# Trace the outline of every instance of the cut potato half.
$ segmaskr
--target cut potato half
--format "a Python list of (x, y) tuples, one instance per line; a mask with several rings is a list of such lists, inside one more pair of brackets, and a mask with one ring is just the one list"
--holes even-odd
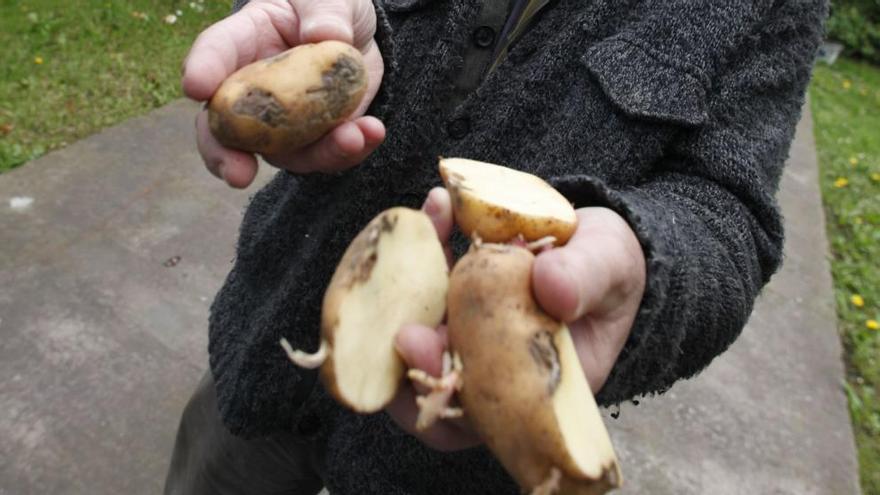
[(343, 404), (358, 412), (369, 413), (381, 410), (394, 396), (404, 373), (404, 364), (394, 348), (395, 336), (403, 324), (422, 324), (433, 328), (440, 324), (444, 315), (448, 283), (448, 268), (446, 258), (434, 227), (429, 217), (421, 211), (401, 207), (387, 210), (371, 221), (349, 246), (338, 266), (326, 291), (322, 311), (322, 335), (325, 342), (327, 357), (320, 370), (326, 387)]
[(602, 494), (620, 485), (622, 480), (615, 453), (581, 366), (568, 328), (542, 311), (532, 296), (531, 273), (534, 256), (528, 249), (510, 245), (484, 244), (472, 248), (456, 265), (450, 277), (448, 304), (448, 331), (450, 347), (461, 361), (461, 389), (458, 394), (462, 407), (474, 428), (500, 461), (524, 490), (531, 493)]
[(550, 236), (555, 237), (559, 245), (564, 244), (574, 234), (577, 224), (575, 210), (565, 197), (540, 178), (530, 174), (493, 164), (459, 158), (440, 159), (439, 169), (444, 182), (452, 198), (455, 220), (464, 233), (469, 236), (475, 235), (487, 242), (509, 242), (521, 234), (526, 241), (534, 241)]

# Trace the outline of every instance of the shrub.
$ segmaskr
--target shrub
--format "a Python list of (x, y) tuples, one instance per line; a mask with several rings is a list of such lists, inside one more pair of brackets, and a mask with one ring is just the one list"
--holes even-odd
[(839, 41), (844, 45), (848, 54), (860, 57), (875, 63), (880, 63), (880, 0), (837, 0), (832, 2), (830, 17), (827, 22), (827, 29), (829, 38)]

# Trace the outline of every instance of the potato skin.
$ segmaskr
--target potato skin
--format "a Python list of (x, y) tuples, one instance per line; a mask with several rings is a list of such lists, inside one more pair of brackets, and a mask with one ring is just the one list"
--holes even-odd
[(463, 386), (458, 395), (463, 408), (473, 427), (521, 487), (528, 492), (544, 482), (554, 467), (561, 471), (560, 494), (603, 494), (617, 484), (613, 478), (585, 479), (568, 453), (551, 403), (559, 378), (559, 364), (553, 337), (563, 326), (541, 310), (531, 295), (531, 270), (535, 255), (526, 249), (511, 245), (484, 244), (474, 247), (459, 260), (451, 274), (448, 299), (448, 332), (450, 347), (461, 357)]
[(564, 245), (573, 235), (576, 229), (576, 223), (564, 222), (551, 218), (523, 215), (497, 205), (481, 201), (479, 197), (453, 184), (448, 184), (447, 188), (451, 197), (456, 223), (465, 235), (471, 237), (476, 232), (482, 241), (493, 243), (501, 243), (511, 241), (521, 234), (526, 241), (535, 241), (547, 236), (556, 237), (558, 245)]
[[(577, 227), (577, 218), (574, 209), (566, 199), (538, 176), (499, 165), (460, 158), (440, 158), (439, 172), (451, 197), (455, 222), (467, 237), (477, 236), (483, 241), (491, 243), (506, 243), (521, 235), (527, 241), (535, 241), (550, 236), (555, 237), (557, 245), (564, 245), (573, 235)], [(538, 193), (544, 202), (551, 202), (569, 211), (564, 216), (550, 215), (521, 207), (514, 210), (508, 202), (493, 202), (485, 192), (486, 174), (482, 178), (482, 189), (464, 177), (461, 165), (462, 161), (471, 167), (493, 170), (492, 187), (512, 187), (526, 196)]]
[(344, 121), (356, 110), (364, 96), (367, 86), (367, 73), (361, 53), (350, 45), (336, 41), (326, 41), (321, 43), (300, 45), (270, 58), (247, 65), (227, 78), (213, 96), (208, 106), (210, 130), (216, 139), (226, 147), (273, 156), (298, 149), (313, 142)]

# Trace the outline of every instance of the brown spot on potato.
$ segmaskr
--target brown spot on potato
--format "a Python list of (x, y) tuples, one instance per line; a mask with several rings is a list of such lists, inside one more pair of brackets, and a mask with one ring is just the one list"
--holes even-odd
[(244, 96), (235, 101), (232, 108), (234, 113), (252, 117), (271, 127), (277, 127), (288, 124), (288, 120), (283, 105), (275, 98), (273, 94), (264, 90), (257, 88), (251, 88)]
[(350, 268), (352, 274), (348, 284), (349, 287), (365, 282), (370, 278), (373, 269), (378, 259), (378, 246), (380, 237), (384, 234), (391, 234), (394, 230), (398, 222), (398, 215), (384, 214), (379, 218), (378, 222), (374, 222), (368, 229), (363, 237), (355, 240), (353, 244), (356, 253), (351, 260)]
[(350, 287), (365, 282), (369, 279), (373, 269), (378, 259), (377, 243), (378, 235), (374, 241), (371, 236), (366, 239), (360, 241), (356, 247), (356, 253), (351, 260), (350, 269), (350, 277), (347, 286)]
[(385, 233), (391, 233), (394, 229), (397, 223), (398, 219), (397, 215), (391, 215), (387, 214), (382, 216), (380, 226), (380, 230)]
[(450, 194), (451, 200), (454, 206), (454, 208), (459, 209), (463, 207), (464, 201), (457, 187), (452, 187), (450, 186), (448, 190)]
[(552, 335), (549, 331), (541, 330), (534, 334), (529, 343), (529, 351), (532, 357), (538, 365), (548, 375), (548, 392), (551, 396), (561, 380), (561, 373), (559, 361), (558, 351), (553, 341)]
[(324, 111), (334, 119), (342, 116), (347, 112), (352, 93), (363, 85), (362, 83), (366, 76), (362, 66), (358, 61), (347, 55), (341, 54), (336, 60), (321, 76), (321, 86), (308, 89), (308, 94), (320, 93), (325, 107)]

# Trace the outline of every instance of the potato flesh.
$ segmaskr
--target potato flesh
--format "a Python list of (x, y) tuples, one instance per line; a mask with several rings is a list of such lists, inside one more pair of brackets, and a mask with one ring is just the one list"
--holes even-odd
[(556, 237), (559, 244), (564, 244), (574, 233), (578, 221), (574, 209), (567, 199), (543, 180), (533, 175), (497, 165), (459, 158), (440, 159), (440, 173), (452, 197), (456, 223), (469, 236), (475, 233), (485, 242), (509, 242), (520, 234), (529, 242), (548, 236)]
[(567, 328), (544, 313), (531, 296), (531, 267), (535, 256), (519, 247), (484, 244), (472, 250), (457, 263), (451, 276), (448, 301), (450, 346), (461, 358), (463, 384), (459, 397), (466, 414), (477, 432), (522, 488), (530, 491), (546, 481), (554, 468), (562, 473), (562, 493), (604, 493), (620, 483), (620, 475), (611, 443), (584, 375)]
[(246, 66), (229, 76), (216, 91), (209, 104), (209, 121), (211, 132), (219, 142), (225, 146), (271, 156), (295, 150), (313, 142), (344, 121), (356, 110), (366, 91), (367, 74), (361, 53), (350, 45), (336, 41), (326, 41), (321, 43), (300, 45), (268, 59), (258, 61)]
[(394, 347), (394, 338), (403, 324), (421, 324), (435, 328), (443, 319), (448, 283), (448, 271), (446, 259), (432, 222), (423, 212), (402, 208), (394, 208), (384, 212), (367, 226), (347, 251), (327, 291), (323, 316), (323, 334), (331, 346), (330, 358), (325, 364), (324, 377), (329, 383), (329, 388), (341, 402), (360, 412), (374, 412), (383, 408), (394, 396), (404, 371), (404, 366)]
[(608, 469), (608, 459), (614, 460), (612, 476), (618, 480), (621, 477), (613, 448), (596, 403), (579, 361), (569, 329), (564, 325), (560, 325), (560, 329), (555, 333), (554, 340), (559, 356), (561, 376), (556, 392), (553, 396), (553, 406), (560, 431), (568, 452), (576, 466), (580, 469), (583, 478), (597, 480), (605, 476)]

